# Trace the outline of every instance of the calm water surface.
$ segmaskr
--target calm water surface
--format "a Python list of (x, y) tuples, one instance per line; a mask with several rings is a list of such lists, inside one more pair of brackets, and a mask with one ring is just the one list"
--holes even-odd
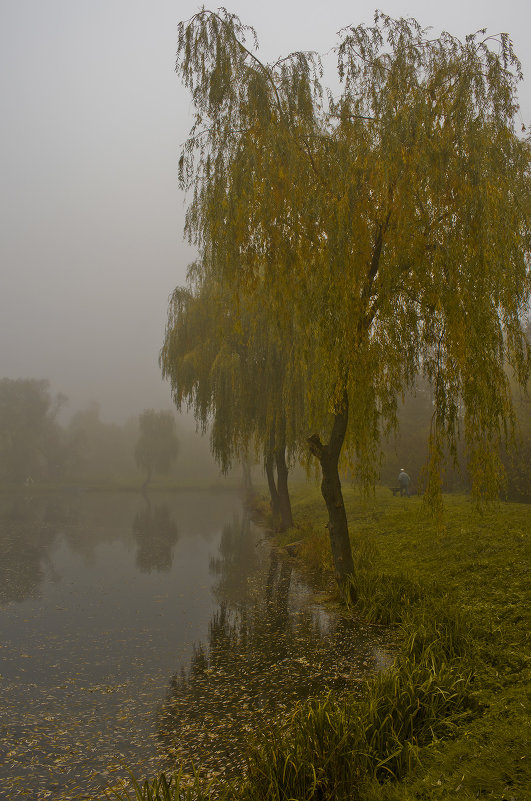
[(246, 742), (299, 699), (331, 687), (353, 687), (364, 675), (389, 663), (389, 654), (373, 629), (369, 634), (350, 621), (333, 618), (311, 600), (311, 592), (288, 561), (269, 548), (261, 531), (247, 520), (237, 495), (229, 492), (153, 493), (149, 499), (131, 493), (0, 496), (0, 799), (98, 798), (102, 789), (125, 775), (125, 764), (139, 777), (172, 767), (176, 760), (194, 761), (213, 773), (234, 771), (242, 762)]

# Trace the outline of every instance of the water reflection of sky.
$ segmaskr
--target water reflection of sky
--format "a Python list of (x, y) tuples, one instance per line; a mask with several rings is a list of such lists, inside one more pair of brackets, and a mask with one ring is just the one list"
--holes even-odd
[(290, 564), (259, 543), (263, 536), (242, 519), (238, 497), (229, 493), (194, 493), (154, 494), (151, 498), (125, 493), (118, 495), (81, 494), (65, 496), (0, 498), (0, 797), (18, 799), (29, 789), (34, 797), (69, 798), (111, 782), (125, 763), (138, 775), (154, 772), (177, 758), (200, 760), (212, 770), (223, 770), (229, 758), (236, 765), (251, 730), (304, 695), (351, 681), (360, 669), (374, 669), (378, 655), (365, 633), (329, 618), (323, 610), (308, 603), (309, 590), (295, 575)]

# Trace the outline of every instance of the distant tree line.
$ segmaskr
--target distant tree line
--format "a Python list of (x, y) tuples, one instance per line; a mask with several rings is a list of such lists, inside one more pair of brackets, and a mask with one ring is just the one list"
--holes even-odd
[[(219, 474), (205, 444), (191, 432), (178, 431), (172, 412), (148, 409), (121, 424), (105, 422), (101, 418), (99, 405), (93, 401), (84, 409), (74, 412), (68, 422), (60, 422), (67, 400), (66, 395), (53, 393), (48, 380), (1, 378), (0, 383), (0, 482), (7, 484), (32, 484), (42, 482), (56, 482), (139, 481), (139, 470), (145, 475), (144, 485), (154, 476), (170, 473), (173, 480), (185, 483), (217, 478)], [(182, 458), (177, 460), (178, 451)]]
[[(172, 477), (187, 484), (218, 478), (206, 442), (193, 434), (178, 429), (171, 413), (147, 410), (120, 425), (101, 421), (99, 405), (93, 401), (83, 410), (75, 412), (67, 423), (58, 423), (57, 416), (68, 400), (63, 394), (53, 394), (48, 380), (2, 378), (0, 382), (0, 482), (14, 484), (58, 481), (137, 480), (135, 466), (148, 477), (148, 467), (151, 463), (151, 473), (157, 472), (157, 460), (162, 473), (170, 471)], [(394, 486), (401, 466), (405, 466), (413, 480), (413, 491), (422, 493), (425, 488), (429, 432), (433, 411), (432, 393), (428, 384), (419, 380), (414, 390), (407, 394), (398, 410), (398, 428), (396, 433), (383, 440), (380, 469), (380, 481), (387, 486)], [(511, 500), (531, 501), (531, 396), (513, 385), (516, 426), (513, 447), (502, 449), (502, 459), (506, 474), (506, 484), (501, 495)], [(455, 462), (450, 454), (446, 453), (443, 487), (445, 491), (469, 491), (471, 485), (463, 443), (457, 449)], [(284, 460), (276, 458), (269, 439), (263, 452), (262, 464), (271, 490), (276, 479), (270, 476), (278, 459), (283, 470)], [(300, 476), (302, 468), (295, 450), (288, 457)], [(149, 435), (150, 423), (158, 429), (159, 437)], [(277, 523), (282, 524), (279, 508), (275, 507)], [(287, 493), (287, 463), (285, 469), (285, 489)]]

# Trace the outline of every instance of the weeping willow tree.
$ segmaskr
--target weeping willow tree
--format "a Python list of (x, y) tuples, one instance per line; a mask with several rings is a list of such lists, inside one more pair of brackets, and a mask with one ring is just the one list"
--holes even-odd
[(277, 527), (285, 529), (293, 525), (288, 486), (288, 464), (300, 450), (300, 431), (295, 424), (301, 417), (300, 408), (291, 406), (289, 418), (284, 407), (283, 391), (287, 376), (286, 349), (281, 342), (277, 331), (268, 327), (263, 304), (253, 303), (252, 313), (229, 291), (225, 291), (217, 281), (199, 277), (195, 269), (190, 269), (190, 288), (176, 288), (170, 300), (165, 338), (160, 355), (161, 372), (171, 383), (173, 399), (178, 409), (191, 408), (204, 433), (211, 424), (211, 450), (225, 472), (235, 460), (248, 457), (250, 452), (263, 456), (270, 494), (274, 522)]
[[(340, 459), (349, 461), (363, 484), (370, 486), (377, 476), (380, 432), (396, 424), (397, 400), (420, 372), (434, 387), (434, 403), (430, 437), (428, 496), (438, 502), (443, 446), (454, 449), (460, 436), (467, 441), (475, 497), (496, 493), (502, 472), (497, 451), (512, 414), (506, 364), (523, 383), (531, 361), (520, 324), (530, 295), (530, 142), (516, 132), (517, 84), (522, 72), (507, 34), (488, 36), (482, 30), (461, 41), (447, 33), (429, 40), (417, 22), (376, 13), (374, 25), (344, 28), (335, 51), (341, 90), (335, 94), (323, 87), (321, 62), (316, 54), (295, 52), (271, 64), (259, 60), (255, 32), (226, 10), (201, 11), (179, 27), (177, 70), (192, 96), (196, 116), (180, 160), (181, 185), (192, 194), (185, 224), (189, 240), (199, 248), (202, 274), (212, 275), (251, 311), (258, 298), (268, 297), (267, 319), (289, 345), (289, 360), (304, 384), (303, 421), (311, 451), (320, 463), (332, 553), (339, 584), (354, 570), (339, 474)], [(291, 409), (297, 384), (283, 388), (286, 410)]]

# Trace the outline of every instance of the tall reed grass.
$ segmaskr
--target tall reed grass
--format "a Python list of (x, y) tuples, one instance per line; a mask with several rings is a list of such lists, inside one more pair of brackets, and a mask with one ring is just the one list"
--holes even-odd
[(404, 646), (392, 669), (378, 675), (367, 683), (362, 700), (350, 694), (339, 697), (329, 694), (300, 706), (287, 723), (270, 733), (250, 755), (248, 776), (238, 797), (247, 801), (327, 800), (352, 801), (363, 797), (363, 785), (368, 780), (386, 781), (401, 779), (417, 762), (420, 748), (440, 738), (452, 737), (457, 728), (476, 706), (471, 693), (473, 671), (464, 656), (468, 639), (463, 623), (441, 609), (436, 619), (423, 614), (421, 622), (411, 612), (403, 622)]

